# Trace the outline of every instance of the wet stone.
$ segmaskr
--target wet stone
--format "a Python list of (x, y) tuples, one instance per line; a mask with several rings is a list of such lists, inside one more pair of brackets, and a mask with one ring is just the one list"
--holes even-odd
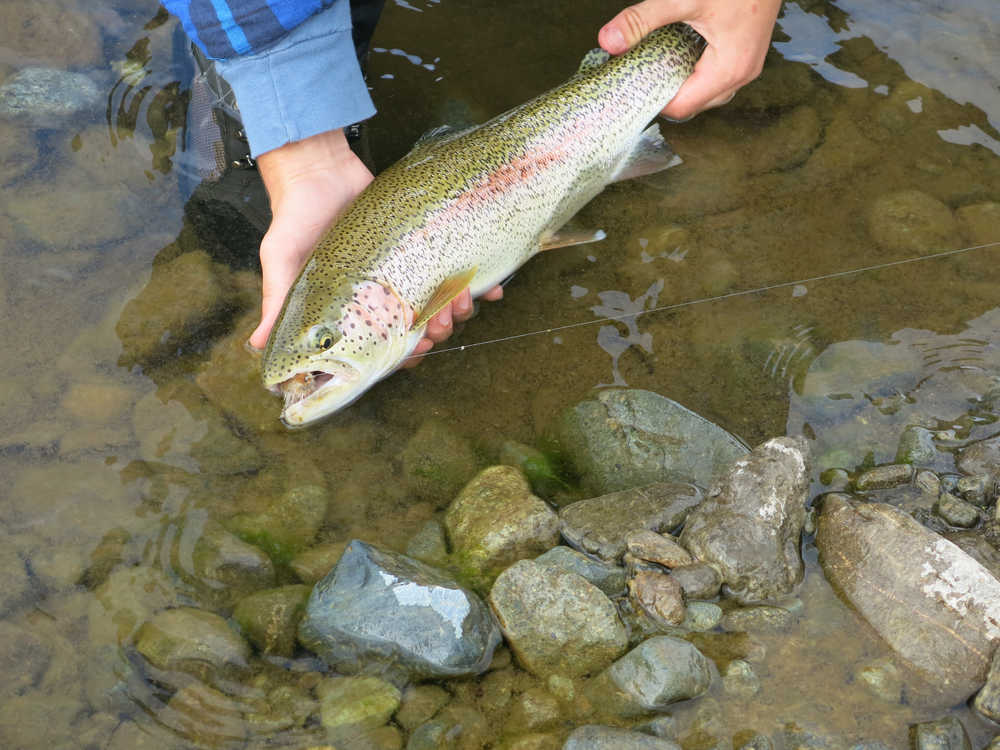
[(718, 595), (721, 588), (722, 582), (720, 575), (710, 564), (700, 562), (672, 569), (671, 574), (680, 584), (687, 599), (712, 599)]
[(330, 572), (337, 563), (342, 555), (347, 544), (346, 542), (331, 542), (317, 545), (296, 555), (289, 563), (290, 568), (303, 583), (312, 584), (317, 582)]
[(241, 707), (238, 702), (221, 692), (201, 683), (195, 682), (180, 688), (172, 697), (167, 705), (166, 711), (162, 711), (159, 718), (162, 722), (195, 745), (212, 747), (231, 742), (244, 741), (247, 736), (247, 728), (242, 716)]
[(692, 484), (674, 483), (660, 483), (609, 494), (576, 502), (560, 510), (562, 536), (571, 546), (608, 562), (617, 562), (626, 550), (626, 538), (630, 532), (645, 529), (657, 532), (673, 530), (685, 521), (690, 511), (702, 501), (702, 491)]
[(696, 697), (707, 691), (711, 681), (711, 670), (709, 661), (697, 648), (686, 640), (668, 636), (654, 636), (630, 651), (602, 672), (589, 683), (586, 690), (595, 707), (609, 715), (631, 717), (664, 711), (671, 703)]
[(1000, 482), (1000, 436), (995, 436), (990, 438), (970, 444), (958, 453), (957, 464), (958, 468), (963, 474), (970, 475), (987, 474), (995, 480)]
[(136, 636), (136, 649), (157, 669), (172, 671), (185, 671), (203, 677), (232, 668), (242, 668), (247, 666), (250, 651), (249, 647), (222, 617), (212, 612), (188, 607), (181, 607), (160, 612), (142, 626)]
[(490, 734), (490, 728), (484, 716), (472, 706), (452, 703), (440, 710), (435, 720), (443, 722), (447, 728), (446, 737), (454, 738), (451, 748), (455, 750), (479, 750), (486, 745)]
[[(231, 602), (257, 589), (274, 587), (275, 582), (275, 570), (270, 558), (259, 548), (247, 543), (228, 531), (216, 521), (192, 513), (187, 517), (173, 553), (177, 561), (176, 568), (194, 576), (194, 583), (210, 597)], [(187, 544), (193, 544), (193, 549), (190, 553), (193, 570), (189, 572), (184, 570), (182, 557), (188, 549)]]
[(679, 625), (684, 621), (686, 613), (680, 584), (667, 573), (649, 571), (640, 571), (628, 581), (629, 596), (635, 606), (656, 622), (666, 626)]
[(963, 499), (983, 509), (996, 502), (998, 493), (1000, 489), (1000, 482), (988, 474), (977, 474), (977, 475), (960, 478), (957, 482), (955, 490)]
[(31, 59), (43, 55), (47, 64), (57, 67), (100, 65), (102, 61), (101, 34), (95, 15), (87, 10), (87, 6), (72, 0), (55, 0), (41, 4), (28, 0), (6, 0), (0, 6), (0, 28), (4, 29), (4, 46), (15, 56), (10, 59)]
[(95, 110), (102, 100), (102, 94), (97, 84), (89, 77), (80, 73), (48, 68), (31, 67), (22, 69), (5, 80), (0, 85), (0, 116), (25, 119), (38, 127), (53, 127), (66, 124), (68, 119), (79, 117), (86, 112)]
[(387, 723), (400, 704), (401, 693), (394, 685), (376, 677), (362, 676), (358, 677), (336, 677), (323, 680), (316, 688), (316, 694), (319, 701), (321, 722), (326, 729), (334, 732), (347, 734), (351, 732), (377, 728)]
[(873, 696), (889, 704), (899, 704), (903, 702), (905, 694), (904, 676), (896, 664), (890, 658), (881, 658), (862, 666), (855, 675), (857, 682), (865, 686)]
[(430, 565), (445, 565), (448, 559), (448, 551), (444, 526), (439, 522), (433, 519), (426, 522), (410, 539), (406, 548), (406, 555)]
[(451, 695), (439, 686), (426, 684), (408, 686), (402, 694), (399, 708), (395, 715), (395, 719), (405, 731), (412, 731), (418, 726), (429, 720), (443, 707), (451, 700)]
[(862, 492), (872, 490), (877, 490), (893, 488), (911, 482), (914, 475), (913, 465), (908, 464), (895, 464), (882, 466), (871, 469), (858, 476), (855, 482), (856, 489)]
[(674, 568), (691, 564), (693, 561), (690, 554), (671, 536), (657, 533), (646, 529), (640, 529), (629, 533), (626, 537), (626, 548), (627, 552), (640, 559), (656, 563), (668, 568)]
[(971, 742), (963, 725), (956, 717), (952, 716), (944, 719), (916, 724), (913, 728), (914, 750), (972, 750)]
[(279, 564), (287, 564), (298, 554), (311, 546), (326, 515), (328, 500), (328, 494), (325, 488), (315, 484), (305, 484), (287, 490), (268, 505), (268, 509), (261, 513), (241, 513), (227, 519), (225, 525), (229, 530), (245, 541), (264, 550), (273, 561)]
[[(960, 548), (889, 505), (870, 503), (852, 503), (839, 496), (826, 496), (816, 537), (822, 567), (835, 592), (862, 616), (916, 675), (908, 684), (908, 697), (912, 702), (948, 706), (964, 701), (983, 685), (989, 666), (987, 659), (1000, 632), (997, 622), (1000, 609), (1000, 583), (987, 569)], [(893, 592), (892, 603), (886, 603), (885, 591)]]
[(453, 550), (452, 559), (470, 579), (487, 584), (504, 569), (517, 560), (536, 556), (559, 544), (559, 517), (540, 499), (531, 493), (530, 486), (521, 471), (511, 466), (495, 466), (483, 470), (466, 485), (449, 507), (444, 519)]
[(622, 595), (626, 589), (626, 570), (620, 566), (593, 559), (570, 547), (560, 545), (553, 548), (533, 560), (538, 564), (557, 567), (579, 575), (600, 589), (610, 597)]
[(555, 423), (552, 436), (560, 451), (581, 477), (586, 490), (595, 494), (612, 492), (659, 482), (677, 481), (706, 486), (734, 460), (746, 454), (747, 448), (734, 436), (677, 403), (650, 391), (634, 389), (604, 390), (595, 399), (584, 401), (564, 412)]
[(563, 745), (560, 735), (556, 733), (529, 733), (515, 738), (508, 741), (502, 745), (502, 750), (560, 750)]
[(687, 519), (679, 542), (698, 560), (709, 563), (719, 571), (728, 593), (744, 604), (779, 598), (788, 594), (802, 578), (804, 570), (800, 552), (800, 539), (805, 517), (805, 506), (809, 486), (808, 445), (804, 439), (786, 437), (772, 439), (754, 449), (748, 457), (738, 460)]
[(550, 498), (560, 492), (568, 489), (567, 483), (560, 478), (551, 460), (541, 451), (533, 447), (512, 441), (505, 441), (501, 447), (500, 456), (500, 463), (518, 468), (525, 476), (531, 485), (533, 492), (545, 498)]
[(788, 170), (804, 163), (819, 142), (822, 135), (822, 125), (816, 112), (811, 106), (803, 105), (794, 109), (762, 132), (754, 139), (751, 151), (752, 157), (749, 164), (750, 174), (760, 174), (768, 172)]
[(955, 237), (958, 233), (958, 225), (950, 209), (944, 203), (925, 193), (915, 190), (905, 190), (883, 196), (875, 201), (869, 214), (868, 223), (869, 232), (875, 241), (887, 250), (899, 252), (918, 253), (954, 247)]
[(403, 479), (407, 489), (419, 499), (435, 503), (439, 507), (445, 507), (476, 473), (479, 467), (479, 462), (468, 441), (452, 429), (444, 420), (433, 418), (424, 421), (402, 451)]
[(446, 574), (414, 559), (354, 540), (347, 547), (335, 568), (315, 586), (299, 629), (299, 641), (340, 671), (380, 671), (395, 677), (399, 671), (418, 676), (440, 677), (476, 674), (485, 670), (501, 637), (489, 610), (481, 600)]
[(937, 454), (937, 448), (935, 444), (933, 431), (919, 426), (908, 426), (903, 432), (900, 438), (896, 456), (896, 464), (910, 464), (916, 466), (933, 464)]
[(748, 739), (742, 742), (737, 746), (737, 750), (774, 750), (774, 744), (770, 738), (765, 735), (755, 734)]
[(985, 685), (976, 696), (973, 702), (975, 709), (982, 715), (994, 722), (1000, 723), (1000, 650), (996, 650), (993, 655), (990, 668)]
[(934, 496), (938, 496), (942, 490), (942, 485), (941, 481), (935, 473), (927, 470), (916, 471), (913, 482), (914, 486), (920, 491)]
[(39, 148), (35, 138), (35, 134), (28, 128), (14, 123), (0, 121), (0, 185), (8, 184), (29, 172), (37, 163), (39, 155)]
[(733, 660), (726, 667), (722, 675), (723, 687), (726, 693), (741, 699), (747, 699), (752, 697), (760, 691), (761, 685), (759, 678), (750, 664), (743, 660)]
[(680, 627), (687, 630), (702, 631), (708, 631), (719, 625), (723, 617), (723, 611), (718, 605), (710, 602), (694, 601), (687, 604), (685, 610), (685, 617)]
[(680, 750), (680, 746), (675, 742), (662, 738), (624, 729), (595, 725), (587, 725), (577, 728), (570, 734), (561, 750)]
[(940, 495), (934, 509), (937, 514), (952, 526), (963, 528), (971, 528), (977, 525), (980, 518), (978, 509), (971, 504), (946, 492)]
[(729, 631), (740, 631), (766, 633), (779, 633), (788, 631), (795, 623), (796, 619), (794, 615), (786, 609), (780, 607), (763, 605), (734, 609), (729, 611), (722, 617), (722, 627)]
[(967, 241), (973, 244), (984, 244), (996, 241), (996, 234), (997, 228), (1000, 224), (1000, 203), (992, 202), (987, 202), (963, 206), (956, 210), (956, 216)]
[(39, 637), (31, 632), (4, 619), (0, 624), (0, 669), (5, 676), (0, 691), (0, 697), (6, 698), (23, 692), (34, 685), (41, 677), (49, 665), (53, 650)]
[(555, 673), (572, 677), (596, 672), (623, 653), (627, 644), (626, 630), (618, 617), (614, 606), (604, 593), (580, 576), (559, 568), (522, 560), (511, 566), (498, 577), (489, 595), (489, 601), (498, 618), (505, 637), (521, 665), (535, 675), (544, 676)]
[(292, 585), (256, 592), (238, 602), (233, 612), (233, 618), (240, 626), (247, 637), (262, 653), (290, 657), (295, 650), (297, 626), (304, 612), (305, 605), (311, 591), (310, 587), (303, 585)]
[(515, 727), (522, 731), (535, 732), (553, 728), (562, 720), (562, 710), (558, 699), (543, 688), (534, 687), (524, 691), (514, 700), (507, 718), (506, 726)]

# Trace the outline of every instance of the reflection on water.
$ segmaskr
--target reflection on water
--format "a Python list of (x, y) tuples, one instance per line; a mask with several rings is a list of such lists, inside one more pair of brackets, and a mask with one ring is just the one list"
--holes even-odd
[[(5, 325), (0, 370), (0, 525), (2, 659), (8, 679), (0, 705), (0, 735), (11, 748), (323, 745), (313, 696), (324, 667), (307, 654), (253, 656), (247, 669), (166, 659), (160, 668), (133, 650), (140, 627), (165, 607), (198, 606), (228, 617), (247, 592), (311, 579), (355, 536), (401, 551), (440, 509), (440, 501), (405, 483), (408, 442), (422, 425), (447, 423), (473, 462), (494, 463), (505, 439), (535, 444), (554, 415), (601, 385), (626, 384), (666, 394), (753, 443), (787, 431), (811, 437), (820, 469), (891, 460), (906, 426), (932, 428), (945, 449), (991, 433), (995, 408), (982, 401), (1000, 377), (997, 248), (795, 285), (826, 274), (1000, 241), (1000, 101), (995, 82), (999, 12), (994, 2), (789, 2), (763, 77), (726, 107), (664, 130), (685, 163), (659, 175), (613, 186), (583, 211), (582, 223), (607, 231), (604, 242), (545, 253), (516, 274), (501, 304), (488, 305), (452, 339), (457, 346), (613, 316), (619, 320), (539, 335), (441, 354), (380, 384), (343, 414), (314, 430), (288, 434), (277, 421), (279, 404), (259, 386), (254, 361), (241, 345), (255, 324), (259, 280), (253, 268), (258, 231), (233, 200), (180, 189), (177, 175), (190, 70), (177, 54), (172, 26), (151, 3), (111, 3), (98, 9), (65, 0), (50, 18), (29, 2), (7, 2), (3, 18), (33, 18), (33, 27), (6, 22), (0, 35), (0, 76), (7, 77), (26, 61), (87, 73), (108, 86), (101, 107), (56, 125), (0, 120), (0, 317)], [(569, 76), (610, 11), (597, 1), (541, 8), (521, 3), (480, 6), (399, 2), (386, 8), (369, 71), (380, 114), (371, 124), (372, 149), (381, 167), (400, 156), (421, 133), (455, 116), (482, 121)], [(798, 624), (789, 634), (761, 636), (752, 657), (762, 688), (751, 699), (715, 692), (671, 711), (686, 748), (792, 725), (845, 746), (862, 736), (906, 748), (908, 724), (941, 716), (873, 699), (855, 676), (886, 651), (830, 593), (808, 541)], [(490, 718), (484, 739), (508, 731), (506, 703), (487, 703), (500, 679), (442, 684), (444, 699)], [(980, 748), (994, 731), (966, 708), (954, 710)], [(501, 666), (512, 696), (540, 686), (516, 667)], [(715, 301), (638, 315), (649, 308), (718, 297)], [(790, 283), (752, 296), (727, 294)]]

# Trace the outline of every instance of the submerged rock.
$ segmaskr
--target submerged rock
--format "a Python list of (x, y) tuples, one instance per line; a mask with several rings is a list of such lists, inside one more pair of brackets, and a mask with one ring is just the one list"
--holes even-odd
[(969, 475), (988, 475), (996, 482), (1000, 483), (1000, 436), (995, 436), (990, 438), (975, 442), (962, 449), (958, 454), (957, 465), (960, 471)]
[(64, 124), (71, 118), (76, 117), (89, 110), (95, 110), (102, 99), (102, 92), (96, 83), (87, 76), (80, 73), (48, 68), (30, 67), (21, 70), (4, 80), (0, 88), (0, 116), (25, 119), (39, 127), (52, 127)]
[(486, 669), (501, 635), (485, 603), (446, 574), (410, 558), (354, 540), (348, 546), (334, 569), (315, 585), (299, 629), (299, 640), (338, 670), (348, 672), (366, 671), (383, 672), (393, 677), (401, 673), (420, 676), (439, 677), (478, 674)]
[(709, 660), (693, 645), (686, 640), (669, 636), (655, 636), (645, 641), (619, 659), (593, 679), (587, 687), (588, 695), (596, 707), (607, 715), (630, 717), (664, 711), (671, 703), (696, 697), (707, 691), (713, 677)]
[(816, 537), (822, 568), (833, 587), (878, 633), (926, 685), (913, 685), (913, 699), (920, 695), (932, 703), (949, 706), (964, 701), (984, 684), (994, 643), (1000, 636), (1000, 582), (984, 567), (952, 543), (890, 506), (870, 503), (853, 504), (837, 494), (825, 498)]
[(577, 676), (596, 672), (623, 653), (627, 645), (627, 634), (614, 606), (604, 593), (577, 574), (523, 559), (511, 566), (498, 577), (489, 595), (489, 600), (509, 645), (524, 668), (540, 677), (555, 674)]
[(136, 636), (136, 649), (155, 667), (162, 670), (186, 671), (201, 676), (212, 673), (232, 667), (242, 668), (247, 666), (250, 653), (249, 645), (217, 614), (192, 607), (181, 607), (162, 611), (142, 626)]
[(788, 595), (803, 576), (803, 564), (799, 549), (809, 485), (808, 446), (804, 439), (785, 437), (773, 439), (754, 449), (748, 457), (738, 460), (688, 518), (679, 542), (697, 559), (709, 563), (718, 570), (728, 593), (742, 603), (752, 603)]
[(596, 725), (587, 725), (577, 728), (570, 734), (561, 750), (680, 750), (680, 746), (674, 742), (666, 739), (625, 729)]
[(734, 460), (746, 454), (748, 449), (739, 439), (677, 403), (656, 393), (636, 389), (604, 390), (593, 400), (584, 401), (564, 412), (556, 422), (552, 436), (560, 451), (581, 477), (584, 488), (592, 493), (607, 493), (658, 482), (677, 481), (706, 486)]
[(993, 655), (986, 683), (976, 696), (973, 703), (976, 710), (985, 717), (996, 723), (1000, 723), (1000, 650), (996, 650)]
[(466, 574), (476, 581), (488, 584), (504, 569), (517, 560), (536, 556), (559, 543), (559, 517), (542, 500), (535, 496), (523, 474), (512, 466), (495, 466), (483, 470), (466, 485), (449, 507), (444, 519), (453, 550), (452, 558)]
[(958, 226), (950, 208), (932, 196), (916, 190), (905, 190), (883, 196), (876, 200), (871, 209), (868, 221), (869, 231), (874, 240), (887, 250), (899, 252), (930, 252), (952, 248), (958, 233)]
[(626, 584), (626, 570), (620, 566), (593, 559), (572, 548), (560, 545), (555, 547), (534, 559), (537, 564), (554, 566), (578, 574), (597, 587), (610, 597), (619, 596), (625, 592)]
[(238, 602), (233, 612), (233, 618), (240, 626), (251, 642), (263, 653), (288, 657), (292, 656), (296, 642), (296, 631), (311, 589), (304, 585), (290, 585), (283, 587), (256, 592)]
[(952, 716), (944, 719), (916, 724), (913, 729), (914, 750), (972, 750), (971, 742), (963, 725), (956, 717)]
[(468, 441), (456, 432), (442, 419), (432, 418), (424, 421), (402, 450), (403, 480), (408, 490), (420, 499), (435, 503), (443, 508), (475, 474), (479, 466), (479, 462)]
[(696, 485), (679, 483), (660, 483), (581, 500), (561, 509), (560, 516), (563, 536), (569, 544), (578, 549), (608, 562), (616, 562), (626, 552), (627, 538), (631, 532), (644, 529), (659, 532), (669, 532), (684, 522), (690, 511), (702, 501), (703, 494)]

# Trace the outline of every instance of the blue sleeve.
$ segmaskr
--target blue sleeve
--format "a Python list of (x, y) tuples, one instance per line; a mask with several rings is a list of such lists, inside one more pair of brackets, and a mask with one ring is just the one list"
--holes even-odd
[(161, 0), (167, 10), (179, 18), (187, 34), (210, 59), (227, 59), (235, 56), (258, 52), (273, 44), (293, 29), (318, 12), (333, 5), (337, 0)]
[(353, 40), (349, 0), (334, 0), (330, 7), (310, 17), (269, 47), (259, 52), (216, 61), (216, 69), (232, 87), (254, 158), (283, 144), (362, 121), (376, 113), (358, 62)]

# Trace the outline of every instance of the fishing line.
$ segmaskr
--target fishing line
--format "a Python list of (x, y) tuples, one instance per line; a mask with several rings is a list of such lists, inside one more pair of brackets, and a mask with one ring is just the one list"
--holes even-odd
[(441, 349), (436, 349), (417, 356), (424, 357), (432, 355), (465, 350), (485, 345), (504, 342), (598, 324), (636, 318), (651, 313), (666, 311), (743, 296), (758, 294), (783, 288), (791, 287), (878, 270), (899, 266), (906, 264), (952, 256), (977, 250), (1000, 246), (1000, 240), (989, 243), (886, 262), (873, 265), (819, 275), (793, 281), (781, 282), (751, 289), (731, 292), (715, 296), (685, 301), (634, 312), (592, 320), (578, 322), (527, 332)]

